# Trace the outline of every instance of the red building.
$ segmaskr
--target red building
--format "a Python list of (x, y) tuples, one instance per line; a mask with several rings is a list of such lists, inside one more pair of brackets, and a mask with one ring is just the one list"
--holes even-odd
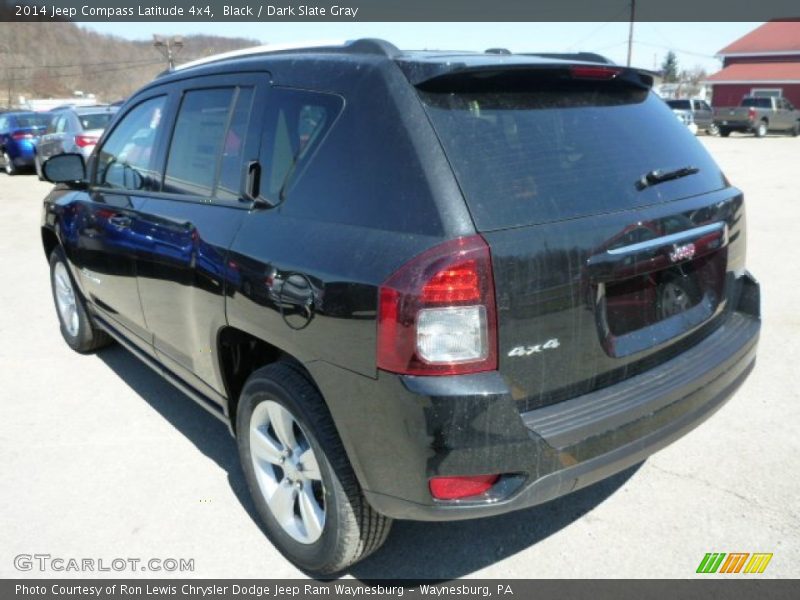
[(723, 69), (709, 77), (707, 82), (713, 86), (712, 104), (716, 106), (730, 106), (739, 104), (743, 96), (749, 95), (764, 96), (785, 96), (796, 106), (800, 106), (800, 21), (772, 21), (766, 23), (719, 51), (718, 55), (723, 59)]

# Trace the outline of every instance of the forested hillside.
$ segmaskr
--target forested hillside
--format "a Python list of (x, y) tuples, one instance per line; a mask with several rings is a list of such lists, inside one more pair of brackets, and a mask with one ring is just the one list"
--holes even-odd
[[(152, 41), (130, 41), (118, 37), (100, 34), (67, 22), (33, 23), (19, 23), (1, 22), (0, 27), (0, 107), (15, 103), (19, 96), (45, 98), (71, 96), (75, 90), (96, 94), (99, 101), (113, 102), (125, 97), (165, 69), (166, 61), (152, 45)], [(202, 35), (184, 36), (184, 47), (176, 57), (177, 64), (212, 54), (228, 51), (258, 44), (255, 40)], [(153, 31), (168, 36), (170, 31)]]

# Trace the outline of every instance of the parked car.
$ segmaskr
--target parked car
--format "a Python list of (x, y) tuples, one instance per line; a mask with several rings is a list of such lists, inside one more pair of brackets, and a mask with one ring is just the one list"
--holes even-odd
[(0, 114), (0, 154), (4, 170), (7, 175), (15, 175), (21, 168), (33, 167), (37, 141), (40, 135), (47, 128), (48, 118), (45, 114), (38, 113), (17, 111)]
[(115, 340), (223, 421), (234, 433), (253, 503), (273, 544), (302, 569), (323, 574), (338, 572), (382, 546), (394, 519), (445, 521), (497, 515), (549, 501), (639, 463), (705, 420), (730, 397), (753, 368), (759, 329), (759, 285), (746, 270), (744, 197), (651, 89), (652, 76), (636, 69), (556, 58), (493, 53), (403, 52), (383, 41), (361, 40), (339, 46), (251, 51), (236, 57), (209, 58), (164, 74), (130, 97), (85, 165), (83, 154), (60, 154), (44, 163), (44, 176), (58, 184), (44, 201), (41, 233), (62, 337), (77, 352), (92, 352)]
[(767, 97), (745, 96), (738, 107), (722, 107), (715, 109), (714, 120), (718, 127), (721, 136), (728, 137), (731, 132), (751, 132), (757, 137), (763, 137), (770, 131), (776, 131), (787, 132), (794, 136), (800, 136), (800, 113), (788, 99), (781, 97)]
[(692, 122), (696, 124), (697, 129), (704, 131), (710, 135), (718, 135), (718, 129), (713, 119), (713, 111), (710, 105), (706, 101), (698, 99), (668, 99), (665, 103), (677, 113), (691, 114), (692, 118)]
[(51, 111), (51, 121), (45, 133), (41, 136), (37, 145), (35, 160), (35, 165), (38, 176), (42, 179), (41, 164), (53, 155), (64, 153), (82, 153), (86, 158), (90, 155), (105, 128), (119, 107), (101, 106), (94, 107), (73, 107), (61, 108)]

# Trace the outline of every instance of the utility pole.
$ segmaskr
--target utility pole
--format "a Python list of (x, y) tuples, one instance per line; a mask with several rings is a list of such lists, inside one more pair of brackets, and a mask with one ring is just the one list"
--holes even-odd
[(635, 10), (636, 0), (630, 0), (630, 12), (629, 33), (628, 37), (627, 58), (627, 65), (629, 68), (631, 64), (632, 54), (633, 34), (634, 28), (635, 14)]
[(168, 38), (153, 34), (153, 46), (166, 58), (168, 70), (173, 70), (175, 65), (175, 57), (183, 48), (183, 40), (182, 36), (175, 36)]

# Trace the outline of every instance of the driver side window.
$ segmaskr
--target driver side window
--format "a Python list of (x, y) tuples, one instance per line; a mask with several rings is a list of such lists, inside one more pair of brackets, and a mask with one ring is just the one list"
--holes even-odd
[(113, 131), (97, 154), (96, 185), (105, 188), (132, 190), (156, 190), (161, 178), (155, 167), (155, 145), (158, 133), (162, 125), (166, 96), (160, 96), (146, 100), (129, 111)]

